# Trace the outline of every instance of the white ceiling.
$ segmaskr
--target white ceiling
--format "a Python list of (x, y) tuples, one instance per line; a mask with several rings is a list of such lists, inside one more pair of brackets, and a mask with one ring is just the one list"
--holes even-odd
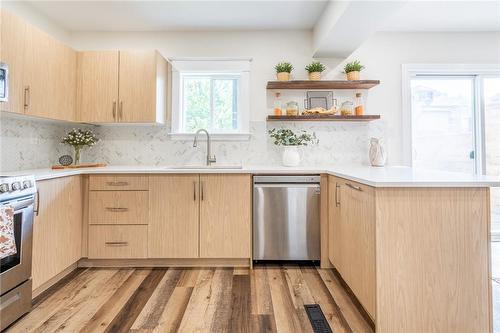
[(327, 4), (327, 0), (277, 1), (268, 0), (238, 1), (198, 1), (186, 0), (184, 1), (28, 1), (32, 6), (60, 26), (71, 31), (141, 31), (192, 30), (259, 30), (278, 29), (283, 30), (312, 29)]
[(399, 11), (395, 13), (392, 19), (388, 20), (382, 29), (384, 31), (427, 31), (431, 32), (440, 31), (447, 32), (500, 31), (500, 1), (410, 1), (403, 6)]

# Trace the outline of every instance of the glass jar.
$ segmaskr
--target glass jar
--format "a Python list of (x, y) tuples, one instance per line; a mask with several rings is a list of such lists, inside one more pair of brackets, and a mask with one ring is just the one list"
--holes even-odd
[(356, 117), (357, 116), (362, 116), (364, 113), (364, 108), (362, 94), (360, 93), (356, 93), (355, 96), (356, 97), (355, 101), (355, 105), (354, 109)]
[(273, 112), (275, 116), (281, 116), (282, 114), (282, 102), (280, 98), (281, 93), (276, 93), (275, 95), (276, 97), (274, 101), (274, 105)]
[(340, 111), (341, 115), (346, 116), (353, 115), (354, 110), (354, 106), (353, 102), (349, 101), (346, 101), (341, 104), (341, 106)]
[(286, 104), (286, 115), (289, 116), (297, 116), (299, 113), (299, 107), (298, 103), (294, 101), (291, 101)]

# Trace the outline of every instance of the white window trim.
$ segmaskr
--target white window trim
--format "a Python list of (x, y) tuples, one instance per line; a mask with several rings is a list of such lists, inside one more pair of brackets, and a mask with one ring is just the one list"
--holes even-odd
[[(411, 79), (418, 75), (456, 75), (479, 76), (483, 77), (491, 75), (500, 75), (500, 64), (402, 64), (402, 153), (404, 166), (413, 166), (412, 122), (411, 107)], [(476, 157), (476, 169), (484, 173), (484, 160), (485, 156), (482, 145), (484, 138), (484, 117), (483, 106), (479, 100), (475, 100), (475, 122), (476, 154), (480, 155)], [(482, 88), (477, 81), (475, 85), (479, 91), (482, 96)]]
[(214, 141), (246, 141), (250, 139), (250, 68), (251, 58), (183, 58), (171, 58), (172, 66), (172, 120), (170, 137), (175, 140), (190, 140), (194, 139), (194, 133), (185, 133), (180, 130), (182, 125), (180, 93), (181, 73), (211, 73), (216, 72), (220, 73), (237, 74), (240, 76), (239, 81), (238, 104), (238, 113), (239, 131), (232, 133), (210, 133), (211, 137)]

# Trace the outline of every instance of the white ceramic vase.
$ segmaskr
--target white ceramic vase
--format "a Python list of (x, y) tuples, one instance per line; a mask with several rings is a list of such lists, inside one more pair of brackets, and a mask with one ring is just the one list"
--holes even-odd
[(384, 143), (382, 138), (371, 138), (370, 143), (370, 147), (369, 154), (370, 162), (372, 166), (381, 167), (385, 166), (386, 161), (387, 157), (387, 153), (385, 149)]
[(298, 166), (301, 162), (301, 158), (300, 154), (298, 150), (298, 146), (283, 146), (282, 160), (282, 164), (285, 166), (290, 167)]

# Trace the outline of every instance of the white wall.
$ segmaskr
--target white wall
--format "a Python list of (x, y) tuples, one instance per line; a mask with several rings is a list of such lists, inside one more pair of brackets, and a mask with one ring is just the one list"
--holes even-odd
[(411, 63), (452, 63), (461, 64), (500, 63), (500, 32), (469, 33), (378, 33), (368, 40), (341, 64), (330, 73), (330, 77), (337, 78), (344, 77), (341, 73), (344, 63), (358, 58), (367, 68), (362, 73), (362, 78), (369, 79), (379, 79), (382, 83), (370, 91), (367, 107), (370, 113), (379, 113), (385, 121), (386, 126), (385, 130), (391, 164), (401, 164), (403, 160), (403, 149), (410, 148), (402, 146), (402, 130), (401, 65)]
[(70, 32), (53, 23), (50, 19), (43, 15), (33, 8), (28, 4), (22, 1), (0, 1), (0, 8), (5, 9), (11, 13), (23, 18), (34, 26), (51, 35), (65, 43), (69, 43), (70, 39)]

